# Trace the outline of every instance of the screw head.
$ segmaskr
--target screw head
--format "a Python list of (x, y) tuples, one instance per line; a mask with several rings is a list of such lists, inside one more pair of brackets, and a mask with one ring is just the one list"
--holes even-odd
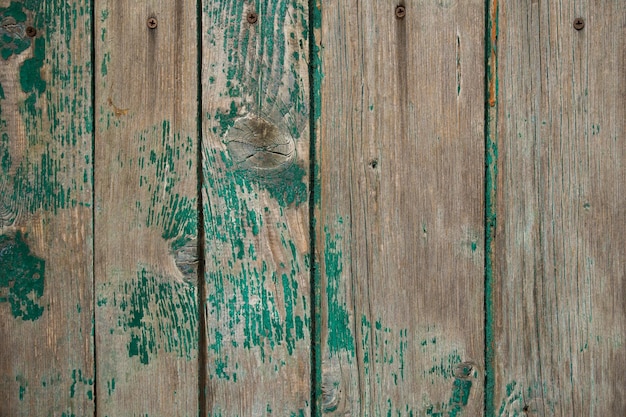
[(574, 18), (573, 27), (577, 30), (581, 30), (585, 27), (585, 23), (583, 18), (576, 18), (575, 20)]
[(405, 17), (406, 15), (406, 10), (405, 6), (402, 5), (398, 5), (395, 10), (395, 14), (398, 19), (401, 19)]
[(155, 29), (157, 27), (158, 23), (156, 18), (155, 17), (151, 17), (147, 19), (147, 27), (151, 29)]
[(36, 29), (32, 26), (28, 26), (26, 29), (26, 35), (29, 37), (35, 37), (37, 33)]
[(250, 12), (249, 14), (248, 12), (247, 19), (248, 23), (253, 24), (255, 24), (258, 20), (258, 14), (254, 12)]

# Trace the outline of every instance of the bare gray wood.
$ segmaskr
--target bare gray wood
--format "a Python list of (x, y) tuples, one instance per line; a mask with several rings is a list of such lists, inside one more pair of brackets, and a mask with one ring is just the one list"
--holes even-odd
[[(626, 257), (624, 233), (626, 222), (624, 185), (626, 181), (625, 113), (626, 99), (626, 3), (617, 1), (532, 1), (512, 2), (500, 4), (498, 63), (498, 199), (494, 290), (495, 389), (493, 408), (499, 416), (626, 416), (626, 399), (623, 388), (626, 384), (626, 322), (625, 297)], [(579, 16), (585, 20), (584, 29), (577, 31), (572, 25)]]
[(308, 14), (306, 1), (273, 0), (259, 4), (238, 1), (205, 0), (203, 4), (202, 65), (203, 184), (206, 270), (205, 294), (207, 317), (207, 379), (205, 412), (210, 416), (305, 416), (310, 414), (310, 305), (309, 206), (308, 41)]
[(64, 2), (62, 7), (58, 1), (14, 2), (2, 0), (0, 4), (0, 415), (13, 417), (43, 415), (91, 415), (94, 408), (92, 231), (92, 152), (90, 7), (88, 2), (79, 0)]
[(181, 0), (135, 2), (100, 0), (95, 2), (96, 72), (95, 216), (97, 391), (98, 415), (121, 416), (196, 416), (198, 412), (198, 358), (197, 253), (197, 42), (195, 3)]
[(321, 198), (316, 213), (318, 257), (321, 261), (322, 327), (322, 407), (325, 414), (334, 416), (423, 415), (482, 415), (483, 401), (483, 191), (484, 3), (479, 1), (404, 2), (404, 11), (396, 9), (397, 2), (342, 2), (325, 2), (322, 7), (322, 25), (319, 35), (322, 66), (320, 127), (318, 141)]

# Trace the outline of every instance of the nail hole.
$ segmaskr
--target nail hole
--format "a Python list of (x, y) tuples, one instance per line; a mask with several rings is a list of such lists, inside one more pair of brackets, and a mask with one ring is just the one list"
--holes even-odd
[(580, 18), (576, 18), (573, 23), (573, 27), (577, 30), (582, 30), (585, 26), (585, 24), (584, 19)]
[(155, 29), (157, 27), (158, 23), (156, 18), (152, 17), (149, 17), (147, 21), (147, 27), (151, 29)]
[(525, 413), (529, 411), (529, 408), (526, 404), (523, 408), (523, 412), (525, 412)]
[(370, 161), (369, 164), (372, 169), (376, 169), (378, 165), (378, 163), (377, 159), (374, 159)]
[(249, 14), (248, 12), (247, 19), (248, 23), (253, 24), (255, 24), (258, 20), (258, 14), (254, 12), (250, 12)]
[(31, 37), (35, 37), (37, 33), (36, 29), (32, 26), (28, 26), (26, 29), (26, 32), (27, 36)]
[(406, 13), (406, 9), (405, 6), (401, 5), (398, 5), (395, 10), (395, 14), (397, 18), (401, 19), (405, 17)]

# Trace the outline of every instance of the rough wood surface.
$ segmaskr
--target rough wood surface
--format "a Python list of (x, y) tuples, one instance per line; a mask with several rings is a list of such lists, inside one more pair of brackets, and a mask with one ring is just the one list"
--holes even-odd
[[(121, 416), (195, 416), (198, 412), (198, 315), (196, 282), (197, 237), (197, 54), (196, 3), (181, 0), (135, 2), (99, 0), (95, 2), (96, 71), (95, 208), (96, 336), (98, 415)], [(152, 17), (156, 19), (157, 27), (150, 29), (146, 21)]]
[(343, 2), (323, 2), (319, 38), (321, 50), (321, 113), (318, 143), (321, 185), (319, 206), (316, 212), (318, 257), (321, 262), (322, 328), (322, 412), (332, 416), (427, 415), (482, 415), (483, 403), (483, 193), (484, 2), (405, 1), (405, 17), (397, 18), (395, 2)]
[(307, 2), (278, 0), (255, 2), (205, 0), (203, 4), (203, 63), (202, 67), (203, 173), (204, 222), (206, 233), (207, 383), (205, 412), (210, 416), (306, 416), (310, 409), (310, 287), (308, 176), (309, 161), (307, 41), (308, 25)]
[[(625, 297), (626, 257), (624, 233), (626, 222), (625, 188), (626, 180), (626, 149), (624, 145), (626, 112), (626, 3), (618, 1), (519, 1), (511, 1), (500, 4), (498, 66), (498, 197), (494, 292), (495, 398), (492, 407), (499, 416), (626, 416), (626, 346), (626, 322)], [(572, 23), (577, 16), (585, 19), (584, 30), (574, 30)]]
[(90, 7), (87, 1), (35, 1), (13, 2), (2, 0), (0, 4), (0, 415), (9, 417), (44, 415), (88, 415), (94, 412), (93, 323), (91, 152), (92, 148)]

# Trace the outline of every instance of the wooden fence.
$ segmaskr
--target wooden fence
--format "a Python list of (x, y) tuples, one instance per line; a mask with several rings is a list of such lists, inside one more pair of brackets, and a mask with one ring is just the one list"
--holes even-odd
[(626, 416), (626, 2), (619, 0), (408, 0), (404, 1), (82, 0), (0, 0), (0, 416), (204, 416), (221, 417), (296, 416)]

